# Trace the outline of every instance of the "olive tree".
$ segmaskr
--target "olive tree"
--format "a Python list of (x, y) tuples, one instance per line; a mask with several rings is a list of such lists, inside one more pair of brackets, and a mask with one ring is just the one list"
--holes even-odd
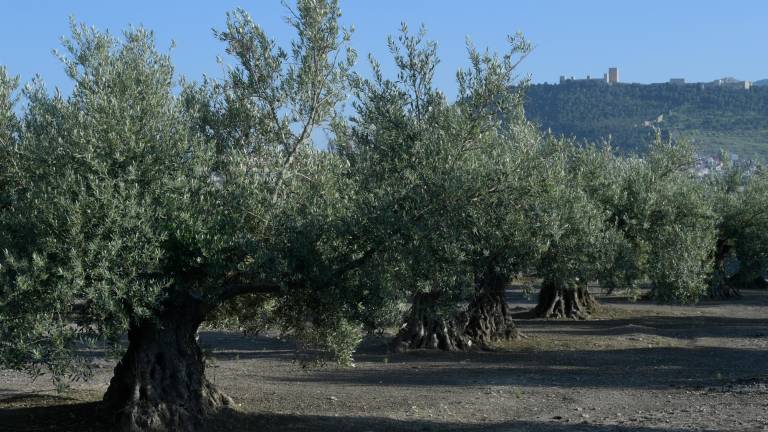
[(768, 268), (768, 212), (765, 208), (765, 204), (768, 200), (768, 176), (764, 168), (760, 166), (748, 170), (733, 163), (725, 152), (722, 157), (724, 170), (712, 174), (709, 180), (714, 207), (717, 214), (717, 242), (714, 257), (714, 266), (709, 295), (720, 297), (728, 297), (739, 295), (739, 289), (765, 286), (765, 275)]
[(621, 237), (609, 217), (610, 213), (598, 198), (599, 194), (605, 194), (612, 186), (609, 179), (610, 165), (604, 162), (611, 160), (608, 153), (598, 151), (593, 147), (581, 147), (570, 141), (550, 136), (541, 152), (545, 162), (545, 168), (538, 180), (543, 183), (530, 216), (534, 227), (535, 239), (541, 250), (535, 267), (536, 273), (542, 280), (537, 306), (532, 310), (535, 316), (550, 318), (569, 318), (586, 319), (594, 312), (597, 304), (589, 292), (587, 284), (601, 276), (615, 256), (620, 245)]
[[(334, 147), (352, 166), (357, 190), (366, 192), (374, 201), (368, 205), (386, 202), (395, 224), (400, 227), (400, 240), (390, 252), (390, 260), (379, 272), (388, 274), (378, 291), (398, 292), (412, 299), (404, 324), (394, 342), (396, 349), (415, 348), (465, 349), (485, 344), (489, 338), (514, 336), (516, 332), (502, 296), (508, 275), (499, 274), (502, 261), (495, 236), (516, 235), (509, 223), (502, 227), (494, 224), (517, 218), (518, 213), (507, 213), (519, 180), (524, 177), (525, 159), (521, 158), (530, 140), (538, 136), (534, 128), (525, 122), (522, 111), (522, 93), (507, 91), (516, 80), (515, 67), (531, 48), (520, 35), (509, 38), (509, 51), (501, 56), (468, 47), (470, 67), (457, 73), (458, 98), (453, 104), (433, 85), (433, 75), (438, 62), (436, 45), (426, 40), (424, 30), (412, 35), (404, 25), (400, 37), (389, 39), (389, 47), (398, 70), (396, 78), (385, 78), (378, 63), (372, 59), (372, 79), (356, 79), (354, 89), (356, 114), (349, 125), (340, 125)], [(463, 312), (457, 305), (466, 300), (471, 303)]]
[(336, 105), (344, 98), (347, 75), (355, 54), (346, 48), (349, 35), (338, 24), (339, 11), (334, 1), (299, 1), (289, 20), (297, 35), (289, 50), (280, 49), (242, 10), (229, 15), (226, 30), (216, 33), (239, 63), (223, 81), (178, 88), (169, 56), (155, 50), (152, 33), (138, 27), (118, 37), (74, 24), (61, 59), (75, 87), (71, 95), (48, 94), (41, 83), (33, 83), (23, 91), (28, 104), (19, 127), (9, 107), (14, 81), (2, 74), (0, 221), (2, 225), (0, 273), (0, 364), (37, 373), (47, 369), (57, 381), (88, 373), (79, 349), (85, 343), (106, 343), (117, 347), (126, 333), (129, 341), (104, 397), (106, 410), (121, 430), (189, 430), (204, 417), (231, 402), (205, 378), (203, 356), (195, 336), (201, 322), (242, 296), (272, 313), (286, 330), (348, 358), (356, 337), (354, 318), (366, 314), (360, 277), (363, 268), (376, 260), (379, 248), (355, 237), (373, 231), (376, 238), (387, 238), (388, 218), (372, 216), (343, 173), (349, 167), (339, 158), (315, 148), (311, 132), (334, 117)]
[[(566, 225), (584, 246), (583, 254), (573, 256), (590, 264), (581, 269), (583, 275), (577, 279), (582, 288), (576, 289), (574, 279), (569, 284), (573, 287), (562, 295), (556, 295), (548, 276), (559, 272), (550, 270), (540, 271), (543, 282), (538, 304), (534, 311), (537, 316), (586, 318), (597, 304), (585, 287), (587, 281), (597, 279), (610, 290), (620, 287), (634, 289), (646, 281), (651, 283), (651, 293), (657, 300), (667, 302), (694, 302), (704, 294), (711, 271), (710, 264), (715, 245), (714, 238), (716, 218), (709, 200), (707, 186), (692, 173), (694, 161), (692, 148), (685, 141), (673, 142), (657, 136), (644, 156), (623, 156), (614, 154), (610, 146), (578, 146), (573, 142), (553, 152), (565, 159), (563, 179), (559, 181), (571, 195), (581, 190), (582, 214), (575, 217), (580, 223)], [(545, 263), (567, 259), (569, 254), (567, 250), (545, 255)], [(563, 205), (562, 210), (567, 210), (575, 198), (554, 200)], [(588, 219), (594, 222), (593, 227), (584, 224)], [(550, 212), (556, 214), (557, 205)]]
[(623, 285), (631, 289), (648, 280), (652, 284), (651, 295), (661, 302), (696, 302), (705, 292), (711, 269), (711, 260), (715, 245), (715, 226), (716, 220), (705, 184), (693, 174), (694, 158), (692, 148), (688, 142), (664, 140), (657, 136), (645, 156), (615, 157), (612, 177), (616, 187), (604, 188), (598, 199), (609, 213), (609, 220), (621, 234), (621, 242), (612, 264), (600, 277), (611, 287)]

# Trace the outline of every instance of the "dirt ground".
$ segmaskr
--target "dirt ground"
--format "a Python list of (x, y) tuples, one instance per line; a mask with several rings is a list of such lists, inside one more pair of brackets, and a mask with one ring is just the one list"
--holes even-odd
[[(202, 332), (201, 341), (211, 354), (208, 376), (238, 403), (237, 409), (210, 421), (206, 431), (524, 431), (567, 432), (586, 431), (648, 432), (655, 431), (768, 431), (768, 292), (753, 291), (736, 300), (707, 301), (695, 306), (661, 306), (645, 302), (632, 303), (620, 298), (602, 298), (604, 307), (598, 319), (587, 321), (518, 320), (519, 326), (528, 337), (492, 352), (458, 353), (415, 352), (400, 354), (388, 353), (379, 341), (372, 340), (363, 345), (354, 368), (327, 367), (306, 369), (298, 365), (291, 342), (264, 337), (248, 338), (234, 332)], [(51, 383), (43, 377), (35, 382), (16, 372), (0, 370), (0, 431), (104, 431), (97, 422), (98, 401), (107, 385), (114, 362), (99, 359), (94, 379), (86, 383), (75, 383), (67, 393), (57, 395)], [(522, 309), (532, 305), (518, 293), (510, 292), (510, 301)]]

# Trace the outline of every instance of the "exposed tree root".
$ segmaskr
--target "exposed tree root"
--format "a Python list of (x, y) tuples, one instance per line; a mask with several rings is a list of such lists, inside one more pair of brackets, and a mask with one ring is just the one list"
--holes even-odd
[(397, 351), (412, 349), (437, 349), (447, 351), (462, 351), (472, 349), (489, 349), (495, 343), (518, 339), (520, 335), (504, 297), (505, 282), (499, 275), (494, 275), (494, 280), (485, 279), (481, 284), (482, 289), (465, 310), (451, 319), (435, 318), (435, 306), (439, 299), (440, 293), (420, 293), (415, 296), (408, 319), (392, 342), (392, 348)]
[(541, 286), (538, 303), (533, 312), (536, 317), (545, 318), (556, 318), (587, 319), (599, 308), (599, 304), (589, 292), (585, 286), (577, 286), (571, 287), (564, 284), (559, 284), (545, 279)]
[(520, 333), (512, 318), (511, 313), (505, 300), (496, 296), (486, 295), (482, 295), (473, 302), (464, 314), (466, 321), (464, 331), (476, 347), (487, 348), (496, 343), (518, 339), (520, 338)]
[(400, 352), (412, 349), (437, 349), (445, 351), (459, 351), (471, 349), (472, 344), (470, 339), (466, 337), (455, 319), (436, 318), (436, 310), (441, 292), (431, 292), (427, 293), (416, 293), (407, 320), (390, 345), (394, 350)]

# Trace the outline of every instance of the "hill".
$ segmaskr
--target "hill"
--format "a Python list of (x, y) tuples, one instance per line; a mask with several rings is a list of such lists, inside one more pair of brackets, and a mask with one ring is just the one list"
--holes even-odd
[(694, 143), (700, 155), (714, 155), (724, 148), (742, 157), (768, 160), (768, 86), (754, 87), (750, 90), (737, 90), (725, 88), (703, 88), (697, 84), (676, 85), (664, 84), (621, 84), (609, 85), (593, 82), (570, 82), (561, 85), (545, 84), (531, 85), (527, 91), (525, 106), (528, 117), (556, 133), (574, 136), (579, 140), (600, 141), (610, 138), (613, 145), (626, 152), (642, 152), (653, 132), (653, 127), (658, 127), (667, 136), (688, 138)]

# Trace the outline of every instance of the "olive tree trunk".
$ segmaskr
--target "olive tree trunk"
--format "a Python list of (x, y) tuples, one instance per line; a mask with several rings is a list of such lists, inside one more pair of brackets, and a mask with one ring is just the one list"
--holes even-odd
[(205, 364), (203, 354), (196, 340), (196, 332), (204, 317), (201, 307), (190, 299), (179, 302), (175, 302), (156, 320), (146, 321), (130, 328), (128, 336), (129, 344), (126, 352), (115, 368), (114, 374), (104, 398), (105, 408), (116, 429), (125, 432), (191, 431), (197, 428), (205, 417), (232, 403), (231, 399), (219, 392), (205, 377)]
[(476, 347), (487, 348), (496, 343), (517, 339), (521, 336), (512, 318), (505, 296), (507, 282), (507, 278), (497, 272), (493, 268), (489, 268), (479, 282), (480, 290), (467, 309), (464, 315), (464, 331)]
[(586, 286), (581, 285), (577, 286), (570, 286), (566, 283), (545, 279), (542, 283), (540, 290), (538, 303), (532, 312), (536, 317), (547, 318), (557, 318), (588, 319), (591, 314), (594, 313), (599, 306), (597, 302), (589, 292)]
[(447, 319), (439, 316), (437, 310), (442, 292), (436, 292), (418, 293), (414, 295), (410, 310), (404, 324), (391, 343), (392, 348), (398, 352), (414, 349), (437, 349), (445, 351), (461, 351), (471, 348), (471, 342), (464, 334), (456, 319)]
[(506, 280), (500, 275), (492, 271), (480, 281), (478, 293), (469, 305), (466, 310), (449, 319), (438, 317), (436, 311), (441, 292), (416, 293), (406, 322), (392, 342), (393, 349), (397, 351), (412, 349), (437, 349), (447, 351), (460, 351), (472, 349), (488, 349), (495, 343), (516, 339), (520, 336), (505, 299)]

